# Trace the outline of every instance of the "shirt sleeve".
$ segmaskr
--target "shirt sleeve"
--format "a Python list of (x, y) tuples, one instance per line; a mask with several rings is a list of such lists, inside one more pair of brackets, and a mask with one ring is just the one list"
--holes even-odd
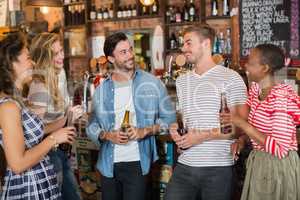
[(266, 152), (278, 157), (280, 159), (284, 158), (288, 153), (292, 144), (294, 139), (295, 139), (296, 135), (295, 121), (294, 116), (297, 116), (297, 119), (299, 119), (299, 112), (300, 114), (299, 108), (291, 98), (290, 93), (286, 93), (284, 90), (283, 93), (277, 93), (272, 103), (274, 108), (271, 119), (272, 121), (272, 134), (267, 136), (265, 143), (265, 148)]
[(227, 102), (229, 106), (230, 107), (241, 104), (245, 104), (247, 99), (247, 89), (245, 84), (242, 78), (237, 74), (235, 74), (231, 80), (231, 81), (226, 87), (226, 92)]

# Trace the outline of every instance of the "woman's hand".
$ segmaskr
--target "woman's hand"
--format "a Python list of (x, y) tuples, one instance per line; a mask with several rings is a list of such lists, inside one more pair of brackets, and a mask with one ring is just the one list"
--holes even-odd
[(77, 105), (72, 107), (71, 107), (68, 112), (72, 112), (72, 123), (73, 123), (82, 116), (83, 116), (84, 112), (83, 107), (81, 105)]
[(74, 142), (76, 134), (75, 132), (75, 128), (73, 127), (64, 127), (66, 128), (62, 128), (50, 134), (55, 138), (55, 139), (57, 143), (58, 144), (67, 143), (72, 144)]

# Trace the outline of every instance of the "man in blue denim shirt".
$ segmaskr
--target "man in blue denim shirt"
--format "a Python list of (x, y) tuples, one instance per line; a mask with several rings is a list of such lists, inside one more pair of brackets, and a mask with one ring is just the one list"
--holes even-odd
[[(97, 166), (102, 175), (101, 179), (102, 183), (102, 200), (140, 200), (145, 199), (146, 183), (145, 177), (148, 173), (150, 169), (151, 163), (157, 160), (156, 144), (154, 135), (168, 128), (168, 125), (175, 122), (176, 118), (170, 99), (164, 86), (159, 79), (148, 73), (136, 68), (133, 49), (124, 33), (115, 33), (107, 38), (104, 44), (104, 52), (108, 59), (114, 66), (114, 70), (109, 78), (107, 79), (97, 88), (93, 98), (93, 113), (91, 118), (87, 127), (87, 134), (94, 142), (100, 145), (100, 148)], [(130, 126), (126, 132), (121, 131), (120, 127), (126, 109), (130, 112)]]

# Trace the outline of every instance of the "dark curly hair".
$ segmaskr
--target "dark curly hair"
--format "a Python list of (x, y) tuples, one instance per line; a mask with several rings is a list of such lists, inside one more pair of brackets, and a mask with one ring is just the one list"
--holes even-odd
[[(26, 40), (24, 35), (20, 33), (12, 33), (14, 34), (10, 34), (3, 39), (0, 43), (0, 92), (4, 93), (8, 95), (12, 96), (14, 91), (14, 76), (15, 76), (12, 64), (13, 62), (17, 61), (18, 57), (21, 53), (21, 52), (26, 45)], [(1, 190), (1, 185), (3, 185), (5, 173), (6, 173), (7, 163), (4, 152), (4, 151), (1, 145), (0, 148), (0, 188)]]
[(103, 49), (106, 57), (111, 56), (113, 56), (113, 52), (115, 48), (120, 41), (124, 41), (128, 40), (128, 39), (125, 33), (121, 32), (116, 32), (118, 33), (115, 33), (111, 35), (109, 35), (106, 39), (104, 43), (104, 45)]

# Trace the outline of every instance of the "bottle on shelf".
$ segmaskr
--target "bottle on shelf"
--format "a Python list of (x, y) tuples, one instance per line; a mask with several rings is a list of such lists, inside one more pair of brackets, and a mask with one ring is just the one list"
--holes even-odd
[(154, 4), (153, 2), (151, 9), (151, 14), (155, 14), (154, 15), (158, 14), (158, 4), (156, 0), (154, 0)]
[(127, 15), (127, 9), (128, 9), (126, 5), (124, 5), (122, 13), (122, 17), (125, 18), (129, 17)]
[(127, 10), (127, 17), (132, 17), (132, 6), (130, 5), (128, 5)]
[(220, 48), (220, 44), (219, 39), (217, 36), (217, 34), (214, 39), (213, 50), (212, 49), (213, 52), (211, 53), (215, 54), (219, 54), (220, 52), (219, 53)]
[(231, 54), (232, 49), (231, 42), (231, 29), (229, 28), (227, 28), (226, 33), (225, 49), (225, 54)]
[(189, 21), (189, 7), (187, 1), (187, 0), (184, 1), (183, 15), (183, 19), (185, 22)]
[(81, 6), (80, 19), (80, 24), (85, 24), (85, 6), (83, 3)]
[(148, 15), (149, 13), (148, 7), (144, 5), (142, 7), (142, 15)]
[(113, 4), (111, 4), (109, 10), (109, 17), (111, 20), (114, 16), (114, 13)]
[(194, 0), (190, 0), (189, 11), (189, 21), (195, 21), (195, 14), (196, 10), (195, 9)]
[(123, 16), (123, 11), (121, 6), (119, 6), (118, 9), (117, 14), (117, 18), (122, 18)]
[(171, 8), (169, 5), (166, 11), (166, 23), (170, 23), (171, 21), (171, 9), (169, 8)]
[(219, 48), (218, 52), (221, 54), (225, 54), (226, 50), (226, 46), (223, 32), (220, 32), (219, 35)]
[(131, 111), (127, 110), (125, 112), (121, 126), (121, 131), (123, 132), (127, 132), (127, 130), (130, 126), (129, 119), (130, 112)]
[(178, 45), (180, 49), (182, 47), (184, 43), (183, 34), (182, 30), (179, 31), (178, 40)]
[(65, 18), (65, 26), (68, 26), (72, 24), (70, 24), (71, 20), (71, 6), (67, 6), (66, 10), (65, 8), (65, 14), (64, 12)]
[(211, 3), (211, 16), (218, 16), (218, 1), (216, 0), (212, 0)]
[(132, 16), (135, 17), (137, 16), (137, 8), (135, 3), (132, 7)]
[(109, 12), (107, 6), (105, 9), (104, 7), (103, 14), (103, 19), (108, 19), (109, 17)]
[(71, 16), (70, 19), (70, 25), (75, 25), (76, 24), (75, 17), (75, 7), (74, 6), (70, 6), (70, 10), (71, 8), (70, 13), (71, 13), (70, 16)]
[(175, 20), (176, 23), (180, 23), (182, 21), (180, 8), (178, 7), (176, 7)]
[(95, 5), (92, 5), (90, 12), (90, 20), (95, 20), (97, 16), (96, 7)]
[[(222, 113), (230, 113), (230, 111), (227, 104), (226, 94), (223, 90), (221, 93), (220, 110), (219, 112)], [(226, 124), (220, 123), (220, 125), (221, 133), (226, 134), (231, 133), (232, 131), (232, 126), (230, 124)]]
[(97, 20), (102, 20), (103, 18), (103, 13), (102, 8), (99, 8), (97, 11)]
[(229, 16), (230, 15), (230, 11), (229, 0), (223, 0), (223, 15), (225, 16)]
[(176, 21), (176, 16), (175, 13), (176, 15), (175, 10), (173, 6), (170, 6), (170, 23), (175, 23)]
[(170, 40), (170, 49), (177, 49), (178, 47), (177, 43), (177, 39), (175, 34), (174, 31), (171, 35)]

